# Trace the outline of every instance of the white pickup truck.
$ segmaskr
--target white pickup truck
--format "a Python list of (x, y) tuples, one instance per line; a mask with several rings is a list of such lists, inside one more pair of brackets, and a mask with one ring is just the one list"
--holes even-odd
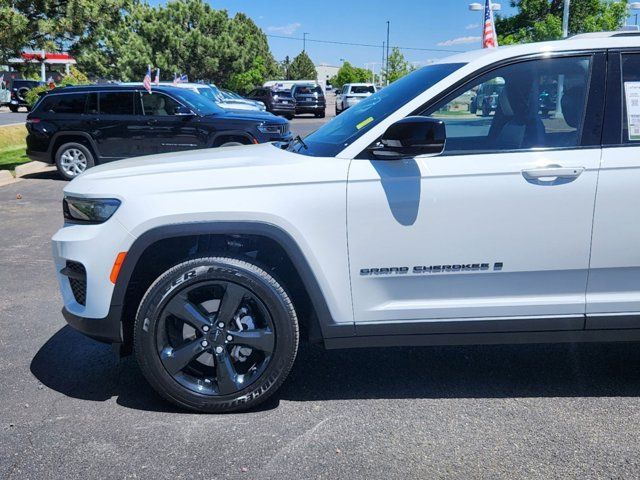
[[(122, 355), (133, 350), (147, 379), (167, 400), (196, 411), (221, 412), (251, 408), (278, 389), (292, 367), (300, 339), (321, 343), (327, 348), (461, 344), (640, 340), (640, 37), (626, 32), (579, 36), (567, 40), (471, 52), (446, 58), (414, 72), (364, 100), (304, 139), (298, 138), (287, 145), (263, 144), (136, 158), (94, 167), (65, 187), (65, 225), (53, 236), (53, 252), (68, 323), (88, 335), (113, 344)], [(470, 102), (482, 83), (503, 84), (495, 110), (485, 117), (470, 112)]]

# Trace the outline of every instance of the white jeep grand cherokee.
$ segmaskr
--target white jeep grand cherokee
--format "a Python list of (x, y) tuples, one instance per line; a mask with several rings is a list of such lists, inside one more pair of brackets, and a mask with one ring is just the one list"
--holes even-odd
[[(569, 40), (472, 52), (447, 58), (408, 75), (350, 109), (309, 136), (283, 147), (269, 144), (179, 153), (125, 160), (91, 169), (65, 187), (65, 226), (53, 237), (53, 251), (64, 302), (64, 316), (72, 326), (92, 337), (113, 343), (121, 354), (133, 350), (148, 381), (167, 399), (190, 409), (217, 413), (253, 407), (280, 387), (293, 364), (300, 337), (334, 348), (371, 346), (640, 340), (640, 37), (623, 32), (575, 37)], [(477, 90), (488, 82), (500, 86), (495, 110), (486, 117), (468, 110)]]

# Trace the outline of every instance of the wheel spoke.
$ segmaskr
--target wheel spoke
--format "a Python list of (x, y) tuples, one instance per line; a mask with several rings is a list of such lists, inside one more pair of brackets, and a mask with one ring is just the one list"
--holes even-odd
[(235, 392), (240, 388), (237, 381), (238, 376), (232, 364), (231, 359), (225, 348), (223, 351), (215, 354), (216, 372), (216, 377), (218, 388), (218, 392), (223, 395)]
[(233, 317), (239, 308), (244, 296), (244, 289), (232, 283), (228, 283), (223, 297), (218, 310), (216, 320), (221, 321), (227, 324), (231, 321)]
[(200, 339), (196, 339), (176, 349), (169, 347), (164, 349), (161, 354), (161, 360), (168, 372), (172, 375), (174, 375), (182, 370), (195, 358), (204, 351)]
[(200, 329), (205, 326), (211, 326), (212, 324), (210, 320), (198, 310), (196, 306), (187, 299), (186, 295), (178, 294), (167, 304), (165, 312), (171, 314), (180, 319), (190, 324), (195, 328)]
[(274, 333), (269, 329), (258, 329), (254, 330), (249, 330), (238, 332), (232, 332), (233, 340), (229, 343), (234, 344), (238, 344), (262, 351), (268, 354), (272, 353), (274, 348)]

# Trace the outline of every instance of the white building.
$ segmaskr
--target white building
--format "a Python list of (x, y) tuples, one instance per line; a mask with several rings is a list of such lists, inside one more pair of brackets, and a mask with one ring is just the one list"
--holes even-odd
[(315, 66), (317, 73), (317, 82), (322, 86), (323, 90), (326, 90), (327, 81), (332, 77), (336, 75), (340, 67), (336, 66), (333, 66), (325, 64), (320, 64)]

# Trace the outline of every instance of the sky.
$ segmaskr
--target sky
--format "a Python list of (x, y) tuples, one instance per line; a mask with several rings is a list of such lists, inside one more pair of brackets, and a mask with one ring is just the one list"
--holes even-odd
[[(401, 50), (406, 58), (418, 66), (456, 51), (465, 51), (479, 48), (482, 29), (483, 12), (468, 10), (469, 0), (343, 0), (339, 1), (281, 0), (207, 0), (213, 8), (227, 10), (231, 16), (240, 11), (246, 14), (267, 34), (272, 53), (277, 60), (283, 60), (287, 55), (292, 58), (302, 51), (302, 33), (307, 32), (306, 50), (315, 64), (341, 65), (343, 59), (362, 67), (371, 62), (378, 62), (373, 67), (377, 71), (382, 60), (382, 43), (386, 38), (386, 20), (390, 21), (390, 46), (408, 47), (433, 50)], [(380, 45), (375, 47), (321, 43), (314, 40)], [(502, 14), (513, 14), (515, 9), (511, 8), (507, 0), (501, 2)], [(483, 4), (485, 0), (474, 0)]]

